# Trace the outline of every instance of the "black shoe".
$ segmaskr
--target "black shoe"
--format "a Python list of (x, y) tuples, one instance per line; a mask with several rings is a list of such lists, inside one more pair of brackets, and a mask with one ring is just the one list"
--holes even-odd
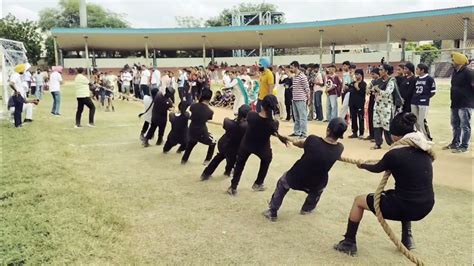
[(24, 119), (24, 123), (30, 123), (34, 121), (31, 119)]
[(263, 184), (256, 184), (254, 183), (252, 187), (253, 190), (256, 191), (265, 191), (266, 189)]
[(233, 187), (229, 187), (227, 190), (227, 193), (232, 196), (236, 196), (237, 194), (237, 190), (232, 188)]
[(290, 137), (298, 137), (301, 135), (294, 133), (293, 133), (288, 136)]
[(308, 211), (301, 209), (300, 212), (301, 215), (306, 215), (314, 213), (313, 212), (313, 210)]
[(381, 149), (381, 146), (380, 145), (376, 145), (372, 147), (371, 146), (371, 150), (376, 150)]
[(277, 221), (277, 214), (275, 213), (271, 213), (273, 212), (269, 209), (267, 210), (263, 212), (262, 211), (262, 215), (270, 221), (275, 222)]
[(185, 160), (181, 160), (181, 164), (184, 165), (188, 162)]
[(150, 145), (147, 139), (144, 139), (142, 143), (143, 147), (145, 147), (145, 148), (150, 146)]
[(351, 256), (355, 256), (357, 253), (357, 246), (355, 241), (349, 239), (345, 239), (341, 241), (338, 244), (334, 245), (334, 249), (343, 253), (345, 253)]
[(367, 136), (367, 137), (363, 139), (365, 140), (371, 140), (375, 139), (371, 136)]
[(453, 150), (452, 149), (452, 153), (464, 153), (468, 151), (468, 149), (466, 148), (458, 148)]
[(358, 138), (357, 134), (353, 134), (348, 137), (349, 138), (351, 139)]
[(442, 146), (442, 150), (454, 150), (458, 148), (451, 144), (448, 145), (443, 147)]
[(157, 146), (162, 145), (163, 141), (162, 139), (158, 139), (156, 143)]
[(414, 242), (411, 229), (411, 222), (402, 222), (402, 230), (401, 241), (405, 247), (409, 250), (412, 250), (416, 248)]
[(210, 176), (211, 175), (202, 174), (201, 177), (201, 181), (205, 181), (209, 180)]
[(226, 170), (226, 173), (225, 171), (223, 175), (229, 177), (231, 176), (231, 172), (227, 172)]
[(322, 122), (329, 122), (329, 120), (325, 120)]

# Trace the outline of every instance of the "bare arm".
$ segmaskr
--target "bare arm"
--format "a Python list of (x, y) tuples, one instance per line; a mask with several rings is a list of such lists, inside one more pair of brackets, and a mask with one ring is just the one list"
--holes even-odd
[(300, 148), (304, 148), (304, 146), (305, 140), (296, 140), (292, 142), (293, 145)]

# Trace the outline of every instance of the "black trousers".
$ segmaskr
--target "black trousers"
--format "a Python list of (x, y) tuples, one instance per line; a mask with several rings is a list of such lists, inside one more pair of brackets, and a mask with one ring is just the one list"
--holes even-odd
[(234, 170), (234, 174), (231, 183), (231, 187), (236, 190), (240, 181), (243, 170), (248, 159), (251, 154), (255, 154), (256, 156), (260, 158), (260, 167), (257, 176), (257, 178), (254, 183), (258, 185), (263, 184), (267, 174), (270, 164), (272, 160), (272, 151), (270, 146), (261, 149), (255, 150), (251, 150), (246, 147), (240, 147), (238, 153), (236, 162)]
[(226, 162), (225, 171), (224, 173), (229, 175), (234, 167), (236, 161), (237, 153), (237, 148), (227, 148), (227, 150), (224, 146), (223, 148), (219, 148), (219, 152), (214, 157), (209, 164), (204, 170), (202, 174), (202, 175), (207, 176), (211, 176), (219, 165), (225, 158)]
[(133, 87), (133, 91), (135, 98), (139, 99), (143, 98), (141, 96), (140, 88), (140, 85), (139, 84), (135, 84), (134, 82)]
[[(284, 198), (287, 193), (290, 189), (290, 187), (287, 182), (287, 174), (286, 171), (277, 183), (275, 190), (269, 203), (269, 209), (275, 216), (281, 206)], [(324, 188), (320, 189), (317, 189), (305, 191), (308, 194), (304, 203), (301, 209), (302, 211), (309, 212), (315, 209), (317, 205), (324, 190)]]
[(145, 135), (147, 132), (150, 126), (150, 123), (146, 121), (145, 121), (142, 127), (141, 131), (141, 135), (144, 136), (145, 136)]
[(358, 130), (360, 136), (364, 135), (365, 126), (364, 115), (364, 107), (360, 107), (350, 106), (351, 125), (353, 134), (357, 135)]
[[(286, 113), (287, 115), (286, 120), (289, 120), (292, 115), (292, 90), (290, 89), (285, 89), (285, 93), (284, 95), (285, 101)], [(293, 119), (294, 121), (294, 116)]]
[(389, 146), (393, 143), (393, 141), (391, 137), (391, 133), (390, 132), (385, 130), (382, 128), (374, 128), (374, 136), (376, 145), (381, 146), (383, 143), (382, 134), (384, 135), (386, 142)]
[(215, 149), (216, 143), (213, 137), (208, 133), (202, 134), (202, 135), (195, 137), (191, 137), (186, 146), (186, 150), (185, 151), (182, 158), (182, 161), (187, 162), (193, 149), (198, 142), (209, 146), (205, 160), (206, 161), (210, 161), (212, 158)]
[(179, 144), (180, 145), (177, 151), (179, 153), (183, 151), (185, 151), (187, 142), (185, 137), (184, 136), (180, 138), (175, 137), (171, 136), (168, 136), (168, 138), (163, 148), (163, 152), (166, 153), (170, 151), (173, 147)]
[(369, 131), (369, 135), (370, 137), (374, 138), (374, 132), (373, 121), (374, 107), (375, 101), (375, 97), (376, 96), (370, 95), (369, 99), (368, 110), (368, 117)]
[(82, 98), (77, 98), (77, 102), (78, 104), (76, 114), (76, 125), (80, 127), (82, 114), (84, 107), (84, 105), (88, 107), (89, 109), (89, 122), (90, 124), (94, 124), (94, 121), (95, 107), (90, 97), (86, 97)]
[(163, 140), (163, 138), (167, 122), (166, 118), (166, 114), (165, 117), (156, 121), (152, 121), (152, 122), (145, 137), (145, 138), (149, 140), (153, 138), (153, 134), (154, 135), (157, 128), (158, 128), (158, 138), (157, 142), (159, 142)]

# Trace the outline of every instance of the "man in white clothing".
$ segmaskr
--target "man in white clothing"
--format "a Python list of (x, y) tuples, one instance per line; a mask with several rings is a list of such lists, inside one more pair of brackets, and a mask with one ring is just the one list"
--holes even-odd
[(142, 65), (141, 70), (140, 81), (140, 85), (141, 97), (143, 98), (144, 95), (150, 95), (150, 87), (149, 89), (150, 83), (151, 72), (147, 69), (145, 65)]
[(49, 89), (53, 97), (53, 105), (51, 113), (56, 116), (60, 116), (60, 111), (59, 113), (61, 101), (60, 90), (61, 83), (62, 84), (63, 84), (63, 80), (61, 74), (62, 70), (62, 66), (53, 66), (52, 71), (53, 69), (53, 71), (50, 76), (49, 83)]
[[(20, 64), (14, 67), (14, 71), (11, 75), (9, 79), (10, 86), (14, 88), (17, 93), (19, 93), (24, 100), (24, 103), (21, 111), (26, 113), (24, 122), (33, 122), (33, 102), (28, 102), (26, 95), (26, 87), (24, 86), (24, 82), (22, 78), (24, 73), (31, 66), (28, 64)], [(10, 105), (9, 109), (12, 114), (15, 112), (15, 107), (11, 106)], [(21, 121), (21, 113), (20, 115), (20, 123)]]
[(242, 81), (238, 76), (237, 78), (237, 74), (235, 71), (231, 71), (230, 73), (229, 71), (229, 78), (232, 80), (228, 84), (226, 88), (231, 88), (232, 90), (233, 95), (235, 96), (235, 100), (233, 105), (233, 109), (234, 115), (238, 116), (238, 110), (242, 105), (249, 104), (249, 102), (247, 92)]
[[(125, 69), (122, 73), (121, 77), (122, 85), (122, 93), (126, 96), (127, 101), (129, 100), (130, 90), (132, 78), (132, 74), (131, 74), (129, 69)], [(125, 97), (122, 98), (124, 101)]]
[(158, 89), (160, 87), (161, 81), (161, 72), (155, 67), (151, 75), (151, 89)]

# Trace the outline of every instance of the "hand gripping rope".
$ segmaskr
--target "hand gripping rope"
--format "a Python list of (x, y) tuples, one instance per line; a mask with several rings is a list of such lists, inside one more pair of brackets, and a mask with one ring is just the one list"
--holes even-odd
[[(391, 240), (395, 245), (400, 252), (416, 265), (425, 265), (425, 263), (413, 253), (404, 246), (384, 219), (380, 209), (380, 197), (387, 183), (388, 179), (391, 175), (391, 171), (386, 171), (377, 188), (374, 195), (374, 205), (377, 218), (382, 227)], [(406, 146), (417, 147), (415, 143), (408, 139), (402, 139), (392, 144), (392, 148), (396, 146)], [(340, 161), (352, 164), (373, 163), (372, 161), (367, 161), (359, 160), (348, 158), (341, 157)], [(430, 148), (427, 152), (431, 157), (434, 161), (435, 156), (434, 152)]]

